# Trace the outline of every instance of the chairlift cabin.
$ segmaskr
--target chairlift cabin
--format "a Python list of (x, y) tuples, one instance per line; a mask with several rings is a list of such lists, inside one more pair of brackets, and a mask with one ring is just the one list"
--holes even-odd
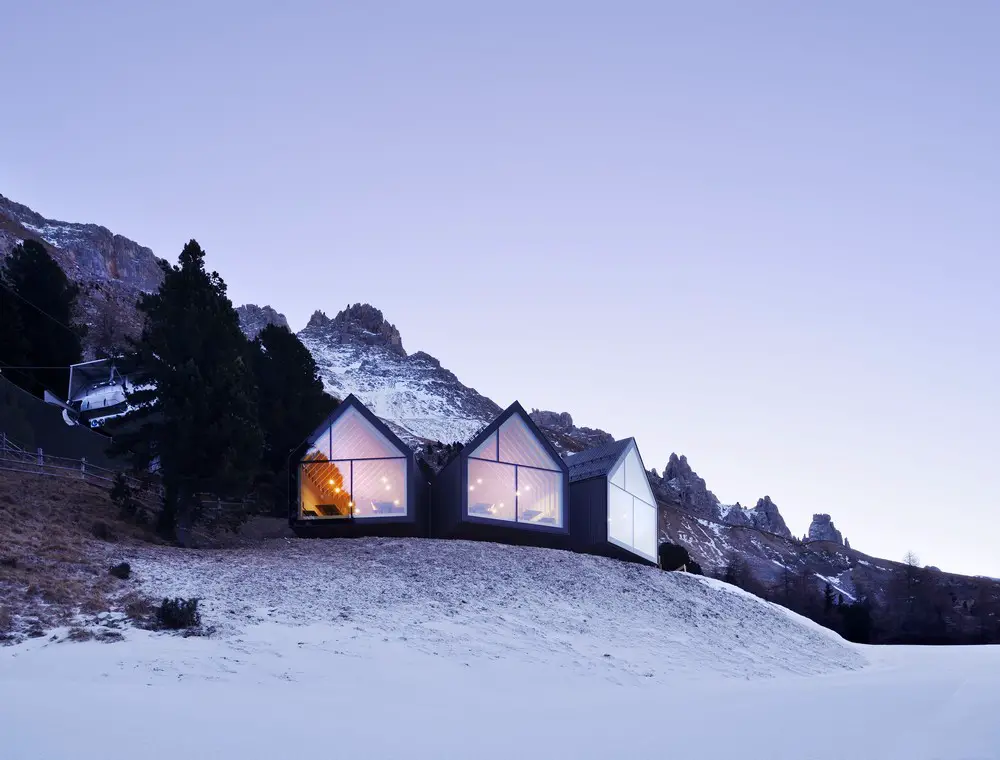
[(475, 539), (569, 549), (569, 516), (568, 511), (569, 477), (566, 465), (520, 404), (515, 402), (461, 450), (458, 456), (441, 471), (434, 482), (432, 491), (431, 534), (438, 537)]
[(658, 563), (658, 510), (635, 439), (627, 438), (567, 456), (570, 484), (570, 522), (574, 550), (598, 554), (631, 561)]
[(142, 373), (129, 357), (96, 360), (70, 365), (69, 384), (64, 419), (71, 424), (83, 424), (93, 428), (99, 428), (112, 420), (123, 416), (130, 411), (127, 394), (137, 391), (142, 380)]
[(290, 502), (290, 525), (298, 535), (313, 537), (395, 536), (426, 536), (426, 491), (424, 479), (419, 476), (413, 451), (404, 443), (353, 394), (346, 398), (293, 455), (296, 459), (294, 485), (296, 492)]

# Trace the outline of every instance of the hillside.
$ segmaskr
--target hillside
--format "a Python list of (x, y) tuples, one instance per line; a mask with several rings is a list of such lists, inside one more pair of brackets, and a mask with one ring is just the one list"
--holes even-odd
[[(672, 455), (662, 468), (651, 468), (650, 480), (660, 508), (660, 538), (683, 545), (708, 573), (721, 574), (735, 559), (740, 563), (744, 586), (776, 599), (779, 584), (787, 595), (791, 575), (796, 577), (797, 595), (819, 600), (827, 584), (847, 602), (864, 597), (881, 606), (904, 597), (897, 588), (902, 568), (898, 563), (877, 559), (852, 548), (830, 515), (816, 515), (800, 540), (786, 524), (777, 505), (764, 495), (752, 507), (721, 503), (684, 456)], [(423, 352), (407, 353), (401, 331), (374, 306), (354, 303), (330, 317), (318, 310), (298, 335), (316, 361), (327, 391), (339, 398), (353, 392), (415, 449), (435, 440), (448, 444), (467, 441), (499, 412), (499, 405), (465, 384), (438, 359)], [(108, 318), (115, 322), (113, 332), (120, 337), (137, 331), (136, 295), (159, 284), (159, 264), (151, 251), (96, 225), (57, 223), (0, 196), (0, 258), (17, 240), (29, 236), (41, 238), (70, 276), (85, 286), (80, 309), (92, 329), (88, 341), (106, 332)], [(924, 622), (939, 640), (1000, 640), (1000, 582), (927, 570), (923, 575)], [(533, 410), (531, 416), (562, 454), (607, 442), (612, 436), (600, 429), (578, 425), (569, 413)], [(286, 318), (271, 307), (249, 304), (237, 308), (243, 329), (251, 338), (267, 323), (287, 324)], [(888, 613), (884, 623), (895, 625)]]
[(135, 305), (140, 293), (156, 291), (162, 279), (160, 262), (150, 249), (96, 224), (70, 223), (46, 218), (25, 206), (0, 195), (0, 263), (16, 244), (25, 239), (34, 239), (41, 242), (70, 278), (82, 287), (78, 301), (76, 320), (88, 326), (85, 347), (87, 358), (93, 357), (96, 344), (121, 347), (127, 337), (138, 333), (142, 323)]
[[(1000, 648), (868, 648), (851, 645), (800, 617), (716, 581), (551, 550), (413, 539), (409, 540), (275, 541), (224, 552), (135, 547), (126, 554), (136, 571), (135, 586), (150, 595), (200, 595), (212, 636), (187, 638), (124, 627), (119, 644), (66, 643), (67, 630), (0, 650), (0, 725), (7, 760), (26, 760), (200, 757), (209, 749), (246, 760), (333, 753), (371, 758), (609, 758), (632, 752), (656, 757), (665, 753), (716, 760), (741, 757), (783, 760), (996, 758), (1000, 729), (993, 717), (999, 706)], [(59, 732), (51, 730), (52, 695), (73, 708), (61, 712)], [(170, 715), (170, 732), (155, 731), (156, 715)]]

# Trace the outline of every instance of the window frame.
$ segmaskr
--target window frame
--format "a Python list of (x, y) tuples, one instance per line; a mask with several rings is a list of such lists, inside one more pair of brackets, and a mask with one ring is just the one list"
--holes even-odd
[[(523, 424), (537, 445), (541, 447), (547, 457), (552, 459), (553, 455), (539, 438), (532, 426), (524, 420), (524, 416), (516, 412), (496, 422), (480, 442), (471, 447), (471, 452), (463, 456), (461, 477), (462, 487), (462, 519), (467, 522), (488, 524), (500, 527), (562, 533), (568, 532), (569, 493), (568, 476), (566, 470), (515, 463), (501, 459), (501, 433), (506, 423), (514, 416), (520, 417), (519, 423)], [(470, 464), (473, 460), (493, 465), (514, 468), (514, 520), (509, 520), (470, 513)], [(519, 483), (519, 469), (524, 469), (553, 474), (559, 477), (559, 515), (557, 524), (538, 523), (521, 519), (521, 499)], [(495, 443), (494, 455), (497, 459), (488, 459), (471, 455), (492, 439)], [(560, 460), (556, 457), (552, 463), (557, 465)]]
[[(657, 564), (659, 560), (658, 554), (659, 548), (659, 509), (655, 502), (655, 495), (652, 504), (628, 489), (627, 461), (633, 451), (643, 473), (645, 474), (644, 464), (639, 454), (637, 446), (633, 443), (626, 451), (625, 455), (620, 459), (616, 466), (605, 478), (607, 486), (607, 503), (606, 540), (610, 543), (638, 556)], [(630, 522), (631, 528), (631, 542), (627, 543), (611, 535), (611, 508), (614, 489), (630, 497), (632, 501)], [(654, 530), (654, 540), (656, 544), (656, 552), (652, 556), (636, 546), (635, 532), (636, 518), (636, 501), (644, 507), (653, 508), (655, 517)], [(622, 482), (626, 485), (620, 486), (612, 482), (613, 478), (620, 469), (623, 473)], [(646, 474), (646, 488), (652, 496), (652, 491)]]

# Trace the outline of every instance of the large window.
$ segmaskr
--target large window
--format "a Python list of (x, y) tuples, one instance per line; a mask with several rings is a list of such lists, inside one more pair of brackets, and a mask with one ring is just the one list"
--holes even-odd
[(608, 538), (611, 542), (630, 550), (652, 561), (657, 561), (658, 537), (657, 506), (649, 485), (647, 476), (634, 444), (626, 456), (609, 478), (608, 525)]
[(469, 516), (502, 521), (557, 527), (564, 526), (564, 480), (562, 470), (519, 415), (515, 414), (502, 424), (500, 428), (474, 450), (467, 461), (468, 486), (467, 503)]
[(300, 466), (300, 513), (304, 519), (361, 519), (405, 516), (407, 512), (407, 472), (405, 455), (381, 433), (358, 411), (352, 407), (342, 414), (331, 427), (316, 439)]

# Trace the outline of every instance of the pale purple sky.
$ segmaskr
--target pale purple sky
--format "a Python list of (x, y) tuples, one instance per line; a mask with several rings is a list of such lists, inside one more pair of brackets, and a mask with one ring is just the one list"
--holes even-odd
[(1000, 297), (1000, 5), (989, 2), (648, 2), (79, 3), (6, 3), (3, 14), (0, 192), (50, 217), (101, 223), (173, 260), (186, 240), (197, 237), (228, 284), (234, 302), (270, 303), (300, 328), (316, 308), (332, 314), (350, 302), (373, 302), (400, 328), (407, 350), (426, 350), (497, 403), (571, 411), (577, 423), (637, 437), (647, 465), (661, 470), (671, 450), (683, 453), (723, 501), (750, 504), (769, 493), (796, 534), (804, 533), (813, 512), (829, 512), (857, 549), (898, 560), (908, 549), (943, 569), (1000, 576)]

